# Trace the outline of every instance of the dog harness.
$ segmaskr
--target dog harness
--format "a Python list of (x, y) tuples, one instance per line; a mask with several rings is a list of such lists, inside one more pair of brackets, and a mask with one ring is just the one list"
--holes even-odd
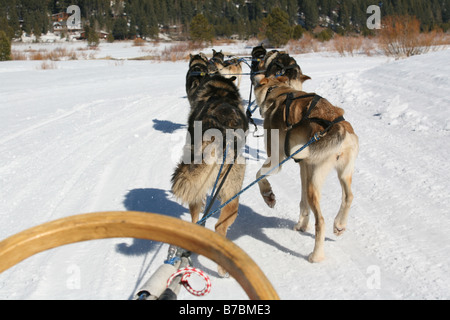
[(189, 68), (188, 72), (188, 76), (200, 76), (202, 77), (208, 74), (208, 70), (207, 66), (201, 63), (195, 63)]
[[(286, 71), (293, 69), (298, 66), (297, 64), (293, 64), (286, 66), (278, 61), (276, 61), (272, 63), (280, 69), (276, 72), (275, 77), (279, 77), (285, 75)], [(267, 68), (270, 69), (270, 66)]]
[[(291, 91), (290, 93), (286, 93), (287, 97), (286, 99), (285, 118), (286, 126), (285, 151), (285, 155), (290, 158), (290, 135), (292, 130), (298, 127), (305, 121), (314, 122), (325, 128), (323, 131), (319, 133), (321, 137), (326, 134), (330, 130), (332, 126), (340, 122), (345, 121), (345, 117), (341, 116), (332, 121), (327, 120), (320, 118), (310, 118), (310, 114), (316, 106), (318, 102), (323, 98), (316, 94), (308, 94), (296, 97), (294, 95)], [(313, 98), (307, 111), (299, 122), (292, 124), (289, 122), (290, 108), (293, 101), (298, 99), (311, 98)], [(299, 163), (303, 159), (294, 159), (295, 162)]]

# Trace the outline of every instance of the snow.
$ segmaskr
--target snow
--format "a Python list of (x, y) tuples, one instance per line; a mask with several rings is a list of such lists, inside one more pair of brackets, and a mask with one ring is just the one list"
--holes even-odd
[[(313, 223), (305, 234), (292, 230), (299, 215), (300, 186), (298, 165), (288, 162), (279, 174), (270, 179), (278, 200), (274, 210), (266, 206), (256, 186), (242, 195), (239, 216), (228, 233), (229, 238), (251, 256), (267, 276), (282, 299), (450, 299), (449, 241), (450, 135), (450, 49), (397, 61), (381, 56), (341, 57), (332, 53), (315, 53), (295, 56), (303, 71), (314, 79), (305, 83), (305, 91), (314, 91), (343, 108), (360, 139), (360, 152), (357, 162), (353, 186), (355, 196), (346, 233), (338, 238), (332, 232), (333, 219), (339, 209), (341, 193), (339, 183), (332, 172), (323, 187), (321, 204), (326, 223), (325, 262), (312, 265), (306, 260), (314, 245)], [(41, 70), (41, 61), (15, 61), (0, 63), (0, 240), (45, 222), (77, 214), (113, 210), (131, 210), (159, 213), (190, 221), (189, 211), (174, 200), (170, 192), (170, 177), (181, 155), (189, 108), (184, 86), (188, 62), (116, 61), (100, 60), (56, 61), (54, 69)], [(110, 239), (77, 243), (40, 253), (0, 274), (0, 299), (131, 299), (138, 288), (162, 263), (166, 256), (168, 245), (139, 239)], [(194, 256), (193, 263), (211, 276), (212, 292), (204, 298), (195, 298), (183, 289), (178, 299), (248, 299), (236, 280), (218, 278), (215, 263), (204, 257)], [(265, 157), (262, 139), (249, 135), (248, 142), (250, 152), (244, 186), (252, 182)], [(147, 54), (130, 43), (102, 44), (95, 57), (131, 58)], [(251, 84), (248, 78), (241, 86), (242, 97), (247, 100)], [(240, 44), (236, 51), (249, 54), (251, 48)], [(217, 216), (207, 221), (207, 228), (213, 229)], [(25, 44), (25, 49), (40, 44)], [(256, 122), (262, 124), (257, 111)], [(228, 45), (223, 51), (234, 49)]]

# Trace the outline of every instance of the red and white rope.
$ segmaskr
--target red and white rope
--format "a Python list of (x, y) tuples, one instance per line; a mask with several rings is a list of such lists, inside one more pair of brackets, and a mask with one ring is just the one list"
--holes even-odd
[[(187, 267), (179, 270), (175, 273), (168, 279), (167, 286), (169, 286), (173, 279), (177, 276), (183, 274), (182, 278), (181, 279), (181, 283), (183, 284), (187, 291), (196, 296), (203, 296), (207, 294), (211, 291), (211, 282), (208, 276), (201, 270), (196, 268), (191, 267)], [(205, 286), (202, 290), (196, 290), (192, 288), (192, 287), (187, 280), (192, 274), (196, 274), (205, 280), (206, 285)]]

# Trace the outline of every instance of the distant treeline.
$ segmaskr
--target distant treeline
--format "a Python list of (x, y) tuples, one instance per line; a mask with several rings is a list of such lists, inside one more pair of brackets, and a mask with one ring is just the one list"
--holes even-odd
[(12, 36), (19, 36), (22, 32), (40, 34), (52, 30), (51, 14), (63, 12), (71, 5), (80, 6), (83, 23), (96, 29), (111, 32), (120, 25), (125, 37), (154, 37), (162, 30), (179, 37), (188, 38), (191, 20), (199, 13), (203, 14), (213, 27), (215, 37), (228, 38), (234, 36), (244, 39), (256, 36), (262, 32), (264, 18), (277, 6), (288, 14), (290, 26), (300, 25), (306, 30), (312, 31), (319, 26), (341, 34), (370, 32), (366, 26), (368, 5), (380, 5), (382, 16), (407, 14), (417, 17), (421, 23), (421, 30), (426, 31), (436, 28), (449, 29), (450, 0), (385, 0), (381, 1), (369, 0), (209, 0), (65, 0), (0, 0), (0, 29)]

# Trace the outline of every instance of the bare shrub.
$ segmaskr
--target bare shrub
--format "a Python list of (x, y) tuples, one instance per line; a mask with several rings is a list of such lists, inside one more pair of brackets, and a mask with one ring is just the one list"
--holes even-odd
[(136, 38), (133, 42), (133, 46), (139, 47), (144, 46), (146, 45), (146, 41), (141, 38)]
[(168, 47), (161, 51), (157, 59), (161, 61), (171, 61), (173, 62), (181, 60), (187, 60), (189, 57), (189, 53), (193, 52), (198, 51), (204, 48), (203, 43), (197, 42), (185, 41), (187, 42), (182, 42), (174, 44)]
[(397, 58), (408, 57), (415, 55), (427, 53), (432, 47), (436, 45), (437, 34), (436, 30), (427, 34), (420, 34), (420, 22), (416, 17), (406, 16), (388, 16), (383, 21), (379, 37), (379, 44), (382, 51), (388, 56), (392, 56)]
[(375, 42), (377, 41), (370, 37), (369, 38), (365, 37), (362, 44), (362, 49), (361, 49), (364, 54), (368, 56), (372, 56), (376, 50)]
[(68, 50), (69, 49), (62, 47), (58, 47), (60, 48), (57, 48), (52, 51), (49, 56), (50, 60), (56, 61), (65, 60), (77, 60), (78, 58), (76, 51), (74, 49)]
[(342, 56), (345, 56), (345, 50), (344, 37), (340, 36), (341, 35), (336, 35), (333, 41), (333, 46), (336, 51)]
[(59, 47), (49, 52), (47, 50), (43, 50), (43, 49), (37, 51), (35, 50), (26, 50), (28, 51), (25, 51), (30, 53), (30, 60), (49, 60), (53, 61), (70, 60), (78, 60), (78, 55), (76, 51), (72, 49), (73, 50), (67, 50), (69, 49), (63, 47)]
[(346, 37), (338, 35), (335, 35), (333, 42), (333, 46), (335, 50), (336, 51), (342, 56), (344, 56), (348, 54), (352, 56), (356, 53), (360, 51), (363, 45), (363, 38), (361, 37), (348, 36)]
[(83, 60), (87, 60), (88, 56), (88, 53), (84, 51), (82, 51), (76, 54), (77, 58), (77, 60), (79, 59)]
[(11, 56), (12, 60), (17, 60), (15, 61), (22, 60), (27, 60), (27, 56), (24, 52), (16, 50), (12, 50)]
[(95, 60), (96, 58), (96, 52), (94, 51), (95, 52), (90, 52), (87, 58), (87, 59), (91, 60)]
[(40, 50), (38, 51), (34, 51), (36, 52), (30, 51), (30, 60), (47, 60), (47, 54), (48, 54), (46, 50)]
[(418, 41), (419, 41), (420, 46), (427, 47), (431, 49), (429, 50), (437, 50), (446, 46), (450, 44), (450, 35), (445, 33), (440, 29), (436, 29), (429, 32), (420, 34)]
[(67, 55), (67, 50), (66, 48), (58, 47), (60, 48), (56, 48), (50, 52), (47, 56), (47, 59), (54, 61), (58, 61), (62, 59), (61, 58)]
[(320, 51), (320, 47), (321, 47), (319, 42), (314, 36), (307, 32), (305, 32), (300, 40), (290, 40), (286, 46), (286, 50), (291, 53), (294, 54), (300, 54), (305, 53), (316, 52)]
[(46, 70), (57, 69), (57, 66), (55, 62), (53, 61), (45, 61), (41, 63), (40, 68), (42, 70)]
[(435, 41), (436, 41), (436, 45), (446, 46), (450, 45), (450, 34), (442, 32), (440, 29), (436, 36)]

